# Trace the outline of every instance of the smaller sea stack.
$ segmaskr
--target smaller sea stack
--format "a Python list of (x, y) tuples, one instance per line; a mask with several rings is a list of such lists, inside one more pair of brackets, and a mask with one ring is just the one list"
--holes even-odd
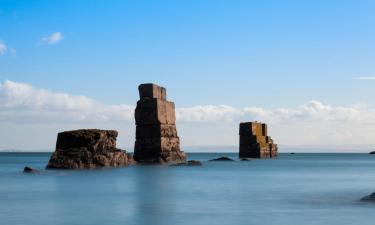
[(126, 166), (133, 163), (131, 155), (120, 149), (116, 149), (116, 141), (118, 134), (118, 132), (114, 130), (83, 129), (79, 130), (69, 131), (59, 133), (57, 138), (56, 149), (51, 157), (47, 166), (47, 169), (75, 169), (109, 167), (115, 167)]
[(267, 126), (265, 123), (253, 122), (246, 122), (240, 123), (239, 130), (240, 139), (239, 156), (241, 158), (276, 158), (278, 154), (278, 149), (277, 145), (273, 142), (272, 138), (267, 134)]

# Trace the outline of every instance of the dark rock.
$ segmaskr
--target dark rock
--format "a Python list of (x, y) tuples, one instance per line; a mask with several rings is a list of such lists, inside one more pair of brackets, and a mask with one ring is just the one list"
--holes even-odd
[(234, 160), (228, 157), (222, 156), (224, 157), (221, 157), (209, 160), (210, 161), (234, 161)]
[(86, 129), (69, 131), (59, 133), (57, 138), (56, 149), (51, 157), (46, 169), (76, 169), (89, 168), (112, 167), (126, 166), (134, 163), (131, 155), (120, 149), (116, 149), (116, 140), (118, 135), (118, 131), (110, 130)]
[(375, 154), (375, 151), (373, 151), (368, 154)]
[(267, 136), (267, 125), (263, 123), (255, 122), (247, 122), (243, 123), (240, 123), (239, 131), (240, 139), (239, 158), (276, 158), (278, 154), (278, 146), (275, 144), (270, 136)]
[(294, 155), (296, 153), (292, 152), (290, 154)]
[(375, 192), (370, 195), (366, 196), (361, 199), (361, 201), (370, 202), (375, 202)]
[(26, 166), (26, 168), (25, 166), (23, 172), (26, 173), (39, 173), (40, 171), (34, 168)]
[(248, 158), (241, 158), (241, 161), (252, 161)]
[(202, 162), (197, 160), (190, 160), (187, 162), (188, 166), (202, 166)]
[(202, 165), (201, 161), (195, 160), (188, 160), (190, 161), (179, 163), (173, 164), (170, 166), (202, 166)]
[(137, 102), (137, 106), (135, 110), (136, 130), (136, 140), (134, 150), (134, 158), (137, 162), (144, 163), (186, 163), (186, 156), (184, 152), (180, 150), (180, 141), (177, 132), (175, 122), (175, 104), (166, 100), (166, 89), (154, 84), (141, 84), (139, 87), (140, 100)]

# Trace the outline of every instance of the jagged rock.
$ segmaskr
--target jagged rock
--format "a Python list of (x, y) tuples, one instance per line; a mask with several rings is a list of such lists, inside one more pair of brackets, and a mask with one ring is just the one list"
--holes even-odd
[(26, 173), (39, 173), (40, 171), (34, 168), (26, 166), (26, 168), (25, 166), (23, 172)]
[(361, 199), (361, 201), (371, 202), (375, 202), (375, 192), (370, 195), (366, 196)]
[(222, 156), (224, 157), (221, 157), (209, 160), (210, 161), (234, 161), (234, 160), (228, 157)]
[(69, 131), (59, 133), (57, 138), (56, 149), (51, 157), (47, 166), (47, 169), (76, 169), (89, 168), (112, 167), (117, 167), (130, 165), (134, 162), (131, 155), (120, 149), (116, 149), (116, 140), (118, 135), (118, 131), (110, 130), (86, 129)]
[(135, 110), (136, 132), (136, 139), (134, 151), (134, 158), (137, 162), (146, 163), (186, 163), (186, 156), (184, 152), (180, 150), (180, 143), (175, 124), (175, 107), (174, 103), (166, 100), (166, 89), (154, 84), (141, 84), (138, 89), (139, 89), (140, 100), (137, 102), (137, 106)]
[(247, 122), (243, 123), (240, 123), (239, 132), (240, 137), (240, 141), (239, 158), (273, 158), (277, 157), (278, 153), (278, 148), (276, 144), (275, 144), (270, 136), (267, 136), (267, 125), (263, 123), (253, 122)]

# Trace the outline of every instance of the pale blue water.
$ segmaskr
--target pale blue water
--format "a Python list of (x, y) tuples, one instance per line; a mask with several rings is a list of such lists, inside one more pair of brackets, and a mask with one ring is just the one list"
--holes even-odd
[(111, 224), (138, 225), (142, 224), (159, 225), (178, 225), (182, 224), (197, 225), (243, 225), (266, 225), (270, 224), (287, 225), (299, 224), (304, 225), (320, 224), (329, 225), (375, 225), (375, 204), (359, 202), (360, 198), (375, 191), (375, 156), (366, 154), (299, 154), (293, 155), (283, 154), (276, 160), (262, 160), (226, 162), (210, 162), (206, 160), (219, 156), (225, 155), (236, 158), (237, 154), (189, 154), (189, 158), (205, 161), (202, 167), (131, 166), (126, 168), (82, 171), (43, 171), (39, 174), (23, 174), (22, 170), (25, 165), (43, 169), (51, 155), (47, 153), (0, 153), (0, 224), (9, 225), (32, 225), (77, 224), (98, 225)]

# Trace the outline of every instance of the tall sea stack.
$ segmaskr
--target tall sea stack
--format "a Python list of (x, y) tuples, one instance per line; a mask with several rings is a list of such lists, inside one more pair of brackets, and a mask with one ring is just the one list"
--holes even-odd
[(180, 163), (186, 161), (186, 156), (184, 152), (180, 150), (180, 143), (176, 128), (175, 120), (175, 106), (173, 102), (167, 101), (166, 96), (166, 89), (157, 85), (149, 83), (150, 84), (142, 84), (138, 87), (139, 91), (140, 99), (135, 110), (136, 132), (136, 139), (134, 151), (134, 158), (137, 162), (146, 163)]
[(277, 145), (273, 142), (272, 138), (267, 134), (267, 125), (263, 123), (255, 122), (246, 122), (240, 123), (239, 132), (240, 137), (240, 141), (239, 158), (276, 158), (278, 153), (278, 149)]

